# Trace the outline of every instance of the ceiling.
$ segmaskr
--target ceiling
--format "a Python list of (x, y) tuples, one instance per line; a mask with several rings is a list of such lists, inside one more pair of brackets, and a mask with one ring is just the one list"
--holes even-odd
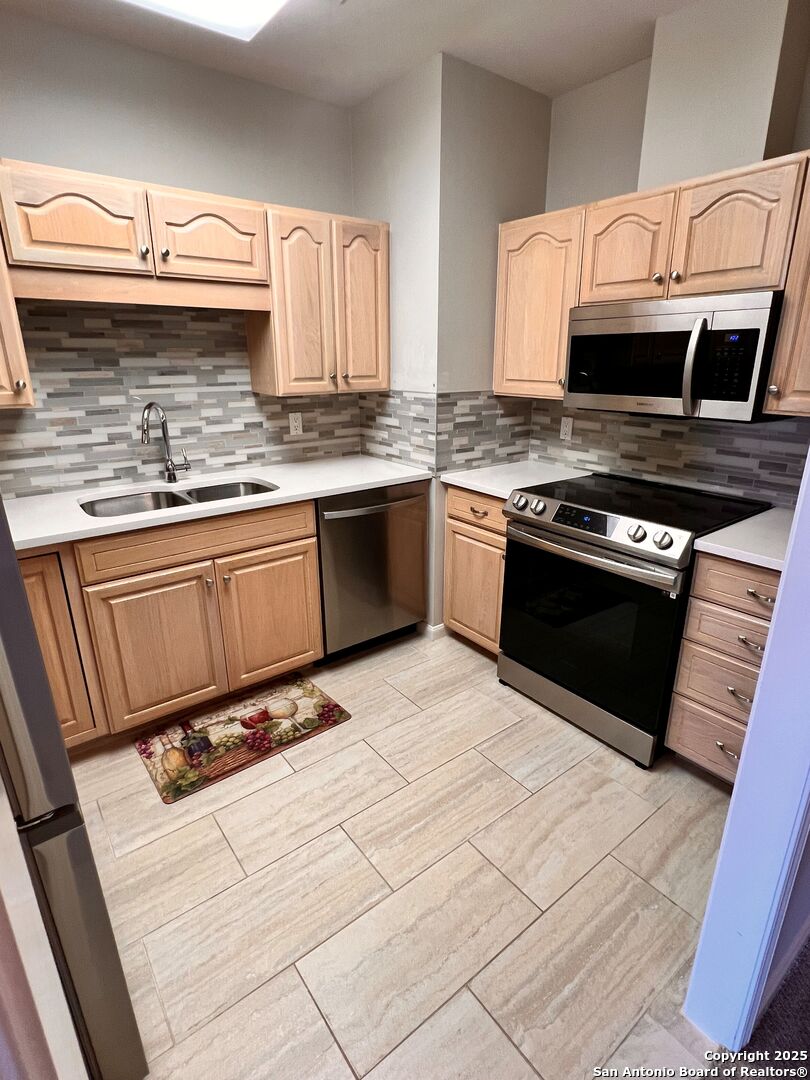
[(681, 7), (691, 0), (343, 0), (292, 0), (250, 43), (234, 41), (115, 0), (0, 0), (0, 8), (5, 8), (345, 106), (353, 105), (439, 51), (446, 52), (553, 97), (651, 55), (655, 18)]

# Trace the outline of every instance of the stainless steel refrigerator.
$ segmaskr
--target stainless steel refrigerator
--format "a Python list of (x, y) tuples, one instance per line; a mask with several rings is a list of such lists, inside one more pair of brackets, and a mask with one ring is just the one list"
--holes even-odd
[(18, 832), (90, 1077), (96, 1080), (142, 1080), (148, 1069), (67, 756), (5, 514), (0, 499), (0, 766), (17, 824)]

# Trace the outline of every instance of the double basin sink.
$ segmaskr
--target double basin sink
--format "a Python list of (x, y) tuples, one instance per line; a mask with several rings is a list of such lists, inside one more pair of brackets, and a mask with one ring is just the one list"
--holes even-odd
[(95, 517), (109, 517), (122, 516), (214, 501), (239, 498), (278, 490), (278, 485), (257, 481), (240, 481), (210, 484), (179, 490), (162, 489), (142, 491), (95, 499), (80, 504), (85, 513)]

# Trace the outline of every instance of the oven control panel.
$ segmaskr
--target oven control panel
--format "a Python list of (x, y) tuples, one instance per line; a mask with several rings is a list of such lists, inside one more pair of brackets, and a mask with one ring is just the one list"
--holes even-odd
[(574, 528), (601, 536), (606, 537), (611, 535), (618, 519), (596, 511), (587, 510), (572, 504), (560, 503), (551, 519), (554, 523)]

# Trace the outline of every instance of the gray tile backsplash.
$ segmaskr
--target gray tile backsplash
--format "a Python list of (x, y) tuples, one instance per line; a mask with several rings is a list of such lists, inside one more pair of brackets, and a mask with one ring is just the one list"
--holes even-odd
[(532, 427), (532, 401), (528, 399), (497, 397), (490, 392), (455, 394), (444, 393), (437, 396), (436, 467), (438, 472), (462, 468), (471, 468), (525, 459), (529, 456)]

